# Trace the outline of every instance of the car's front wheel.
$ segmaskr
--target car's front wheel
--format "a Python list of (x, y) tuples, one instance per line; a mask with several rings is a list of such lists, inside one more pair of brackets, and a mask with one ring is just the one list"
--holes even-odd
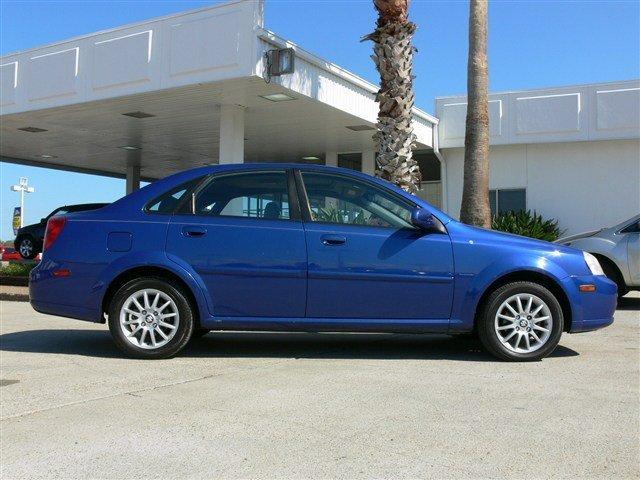
[(501, 359), (513, 361), (532, 361), (539, 360), (547, 356), (556, 348), (563, 330), (563, 313), (559, 302), (552, 292), (543, 286), (532, 282), (513, 282), (496, 289), (489, 297), (478, 319), (478, 331), (481, 342), (488, 352)]
[(34, 239), (28, 236), (25, 236), (19, 241), (18, 246), (18, 251), (21, 256), (25, 259), (33, 259), (37, 254)]
[(168, 358), (182, 350), (191, 337), (194, 327), (193, 311), (185, 293), (179, 288), (160, 278), (139, 278), (124, 284), (115, 294), (110, 304), (109, 313), (109, 328), (116, 345), (127, 355), (136, 358), (149, 359)]

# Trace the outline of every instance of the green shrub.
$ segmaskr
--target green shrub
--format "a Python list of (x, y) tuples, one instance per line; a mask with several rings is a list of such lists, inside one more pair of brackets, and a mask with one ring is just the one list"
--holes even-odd
[(0, 268), (0, 275), (4, 276), (19, 277), (24, 277), (28, 276), (30, 271), (36, 266), (36, 263), (9, 263), (8, 265)]
[(559, 228), (557, 220), (551, 219), (546, 220), (534, 212), (528, 210), (516, 212), (511, 211), (497, 215), (492, 218), (492, 229), (551, 242), (558, 239), (564, 231)]

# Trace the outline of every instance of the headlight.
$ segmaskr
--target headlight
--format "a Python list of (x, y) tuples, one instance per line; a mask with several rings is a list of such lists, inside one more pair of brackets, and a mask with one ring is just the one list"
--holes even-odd
[(583, 252), (584, 259), (589, 269), (593, 275), (605, 275), (599, 262), (595, 256), (587, 252)]

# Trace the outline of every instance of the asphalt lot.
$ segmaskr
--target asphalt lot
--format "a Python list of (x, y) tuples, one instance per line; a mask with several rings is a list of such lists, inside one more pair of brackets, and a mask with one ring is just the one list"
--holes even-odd
[(496, 362), (471, 341), (442, 336), (315, 334), (213, 333), (195, 342), (178, 358), (162, 361), (136, 361), (122, 358), (111, 342), (106, 326), (37, 314), (26, 303), (4, 302), (0, 303), (1, 478), (365, 478), (414, 477), (429, 478), (496, 477), (535, 478), (638, 478), (640, 474), (640, 392), (639, 385), (640, 295), (622, 302), (613, 326), (598, 332), (564, 336), (553, 356), (532, 365)]

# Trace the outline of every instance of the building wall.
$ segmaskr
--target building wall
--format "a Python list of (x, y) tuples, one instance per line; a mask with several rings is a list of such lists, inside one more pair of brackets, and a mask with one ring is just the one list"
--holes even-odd
[[(640, 80), (625, 81), (498, 93), (489, 94), (490, 138), (491, 145), (527, 144), (622, 139), (636, 139), (640, 137)], [(439, 119), (439, 148), (453, 148), (464, 146), (466, 110), (466, 96), (436, 98), (436, 112)]]
[[(613, 225), (640, 212), (640, 141), (631, 139), (581, 142), (547, 143), (511, 145), (495, 145), (490, 148), (490, 189), (526, 188), (527, 208), (536, 211), (545, 217), (557, 219), (567, 234)], [(464, 148), (442, 148), (447, 170), (447, 213), (458, 219), (462, 195)]]

